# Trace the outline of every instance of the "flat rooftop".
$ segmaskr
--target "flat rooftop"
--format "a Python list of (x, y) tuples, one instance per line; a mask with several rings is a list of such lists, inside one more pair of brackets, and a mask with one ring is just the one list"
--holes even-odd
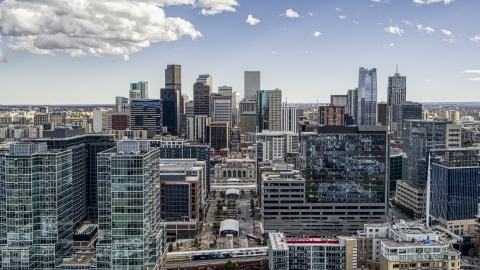
[(445, 241), (424, 240), (422, 241), (402, 241), (400, 242), (396, 241), (391, 240), (382, 242), (388, 247), (449, 247), (449, 243)]

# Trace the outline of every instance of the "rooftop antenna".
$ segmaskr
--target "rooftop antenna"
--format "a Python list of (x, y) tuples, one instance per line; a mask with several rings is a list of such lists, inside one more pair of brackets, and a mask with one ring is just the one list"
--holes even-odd
[(287, 97), (285, 97), (285, 106), (287, 106)]
[(398, 63), (396, 66), (396, 72), (398, 75)]

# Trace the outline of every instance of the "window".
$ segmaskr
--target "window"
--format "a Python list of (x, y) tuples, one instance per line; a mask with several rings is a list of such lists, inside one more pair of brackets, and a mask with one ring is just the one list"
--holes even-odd
[(399, 268), (399, 264), (393, 264), (393, 268)]

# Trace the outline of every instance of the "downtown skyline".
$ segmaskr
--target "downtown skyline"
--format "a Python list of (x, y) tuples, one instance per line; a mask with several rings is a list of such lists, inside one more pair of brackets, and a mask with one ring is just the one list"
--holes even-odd
[[(378, 102), (387, 100), (388, 75), (393, 77), (397, 63), (399, 73), (407, 78), (407, 100), (450, 102), (471, 101), (479, 86), (480, 80), (479, 59), (480, 23), (474, 12), (480, 8), (480, 3), (475, 1), (427, 0), (397, 1), (316, 1), (302, 2), (283, 0), (246, 1), (224, 0), (225, 5), (212, 5), (212, 1), (200, 1), (195, 5), (168, 5), (151, 9), (153, 4), (191, 2), (187, 0), (151, 0), (136, 7), (118, 0), (117, 11), (105, 11), (113, 2), (93, 5), (91, 0), (76, 8), (85, 12), (84, 22), (88, 22), (92, 5), (105, 21), (112, 15), (136, 22), (134, 30), (122, 25), (109, 32), (93, 31), (101, 17), (92, 18), (88, 27), (75, 33), (91, 30), (90, 42), (59, 38), (60, 33), (69, 29), (65, 27), (58, 30), (53, 23), (42, 21), (40, 13), (54, 12), (63, 23), (79, 22), (70, 18), (71, 10), (64, 6), (54, 9), (48, 6), (40, 6), (38, 15), (33, 16), (32, 5), (5, 0), (0, 3), (0, 61), (5, 57), (9, 62), (0, 64), (0, 80), (5, 94), (0, 104), (43, 104), (114, 103), (116, 96), (128, 96), (129, 83), (137, 81), (149, 81), (149, 98), (159, 98), (160, 89), (164, 86), (164, 70), (167, 64), (182, 64), (182, 92), (193, 98), (193, 85), (199, 74), (211, 74), (214, 80), (212, 91), (216, 93), (219, 86), (227, 85), (243, 95), (243, 72), (253, 70), (261, 71), (261, 90), (280, 88), (289, 102), (328, 102), (331, 94), (343, 94), (349, 89), (357, 87), (359, 67), (377, 68)], [(91, 42), (103, 41), (108, 34), (116, 37), (107, 39), (112, 50), (95, 50)], [(153, 31), (151, 26), (156, 24), (161, 26), (166, 24), (173, 30), (162, 33)], [(142, 12), (140, 7), (149, 8), (148, 19), (134, 19)], [(119, 42), (122, 35), (136, 34), (134, 40)], [(81, 51), (63, 50), (76, 46), (81, 49), (85, 56), (75, 57)], [(127, 16), (126, 7), (139, 9)], [(18, 39), (18, 34), (31, 37)], [(49, 35), (53, 30), (59, 31), (56, 35)], [(108, 21), (112, 26), (116, 21)]]

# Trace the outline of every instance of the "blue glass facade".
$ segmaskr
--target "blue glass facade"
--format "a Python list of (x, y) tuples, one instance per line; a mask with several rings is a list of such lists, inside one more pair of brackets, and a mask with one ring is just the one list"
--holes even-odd
[(376, 117), (377, 95), (377, 77), (376, 68), (369, 69), (361, 68), (359, 70), (358, 93), (358, 105), (357, 109), (358, 111), (357, 115), (358, 119), (357, 121), (357, 125), (362, 126), (362, 125), (375, 126), (376, 124)]

